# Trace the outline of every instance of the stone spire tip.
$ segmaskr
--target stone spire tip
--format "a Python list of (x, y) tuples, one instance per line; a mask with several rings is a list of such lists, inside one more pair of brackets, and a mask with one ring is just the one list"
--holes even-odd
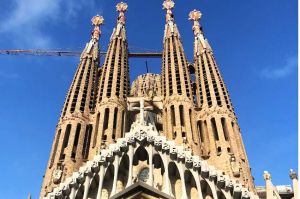
[(298, 179), (297, 173), (292, 169), (290, 169), (290, 177), (293, 181), (293, 179)]
[(189, 20), (198, 21), (201, 19), (202, 15), (203, 14), (199, 11), (195, 9), (189, 13)]
[(128, 4), (123, 2), (121, 2), (117, 4), (116, 7), (117, 11), (120, 12), (126, 12), (128, 8)]
[(92, 34), (93, 34), (92, 38), (94, 38), (98, 40), (99, 40), (100, 35), (101, 35), (100, 27), (104, 22), (104, 18), (101, 16), (98, 15), (94, 16), (91, 20), (92, 24), (94, 25), (94, 29)]
[(173, 1), (174, 0), (165, 0), (163, 4), (163, 9), (170, 10), (172, 10), (174, 8), (175, 4)]
[(269, 172), (268, 171), (264, 171), (264, 172), (263, 176), (264, 180), (271, 180), (271, 176)]
[(116, 7), (117, 11), (119, 12), (118, 21), (119, 22), (125, 24), (126, 18), (125, 19), (125, 14), (123, 14), (127, 11), (128, 7), (128, 4), (123, 2), (121, 2), (117, 4)]

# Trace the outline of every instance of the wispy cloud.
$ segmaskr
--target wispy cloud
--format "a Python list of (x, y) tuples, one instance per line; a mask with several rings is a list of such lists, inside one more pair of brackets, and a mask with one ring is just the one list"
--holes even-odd
[(286, 77), (294, 72), (297, 68), (298, 64), (298, 60), (297, 56), (292, 56), (288, 58), (287, 58), (284, 65), (280, 67), (272, 68), (271, 67), (265, 68), (261, 71), (261, 75), (263, 78), (272, 79), (278, 79)]
[(59, 22), (63, 20), (69, 20), (77, 16), (80, 11), (85, 8), (93, 8), (94, 4), (94, 0), (88, 0), (90, 1), (82, 0), (12, 0), (11, 2), (13, 6), (9, 13), (5, 18), (7, 20), (1, 20), (0, 25), (0, 35), (4, 35), (15, 44), (18, 44), (18, 46), (22, 46), (36, 48), (50, 48), (53, 42), (51, 35), (47, 30), (47, 25), (54, 25)]

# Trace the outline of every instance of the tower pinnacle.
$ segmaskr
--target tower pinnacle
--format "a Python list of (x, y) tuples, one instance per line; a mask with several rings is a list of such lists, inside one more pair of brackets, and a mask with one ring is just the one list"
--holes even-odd
[(127, 12), (128, 6), (126, 3), (122, 2), (121, 2), (116, 5), (116, 6), (118, 13), (119, 11), (118, 22), (124, 24), (125, 24), (126, 20), (125, 14), (126, 10)]
[(91, 19), (92, 23), (94, 26), (93, 34), (92, 38), (97, 39), (95, 40), (99, 40), (99, 38), (101, 34), (100, 26), (104, 23), (104, 18), (101, 16), (97, 15), (95, 16)]

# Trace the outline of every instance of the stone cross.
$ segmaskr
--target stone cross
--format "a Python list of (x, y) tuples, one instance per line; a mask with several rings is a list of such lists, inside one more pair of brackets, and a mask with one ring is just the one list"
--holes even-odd
[(146, 111), (149, 110), (153, 110), (153, 107), (151, 106), (146, 107), (144, 106), (144, 102), (145, 102), (143, 98), (141, 98), (140, 101), (140, 107), (132, 107), (131, 110), (139, 110), (140, 112), (140, 123), (143, 124), (144, 124), (145, 120), (143, 119), (145, 119), (144, 114), (145, 109)]

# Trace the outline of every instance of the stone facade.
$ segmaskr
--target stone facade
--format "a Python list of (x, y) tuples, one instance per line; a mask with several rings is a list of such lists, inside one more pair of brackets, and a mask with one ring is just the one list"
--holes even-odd
[[(95, 16), (92, 20), (94, 27), (91, 39), (87, 44), (80, 57), (80, 62), (67, 96), (57, 127), (51, 152), (42, 187), (40, 198), (96, 199), (111, 198), (195, 198), (203, 199), (232, 198), (258, 198), (251, 173), (241, 134), (229, 95), (217, 65), (211, 48), (203, 33), (199, 20), (202, 14), (194, 9), (189, 15), (194, 24), (193, 29), (195, 39), (194, 48), (194, 64), (188, 64), (178, 28), (175, 22), (173, 11), (174, 4), (173, 0), (166, 0), (163, 5), (166, 12), (166, 20), (163, 43), (162, 74), (145, 74), (138, 77), (129, 88), (128, 46), (125, 27), (127, 4), (122, 2), (116, 6), (119, 13), (116, 26), (113, 30), (104, 63), (99, 69), (99, 40), (101, 35), (100, 26), (103, 22), (102, 16)], [(195, 83), (191, 79), (191, 72), (195, 72)]]

